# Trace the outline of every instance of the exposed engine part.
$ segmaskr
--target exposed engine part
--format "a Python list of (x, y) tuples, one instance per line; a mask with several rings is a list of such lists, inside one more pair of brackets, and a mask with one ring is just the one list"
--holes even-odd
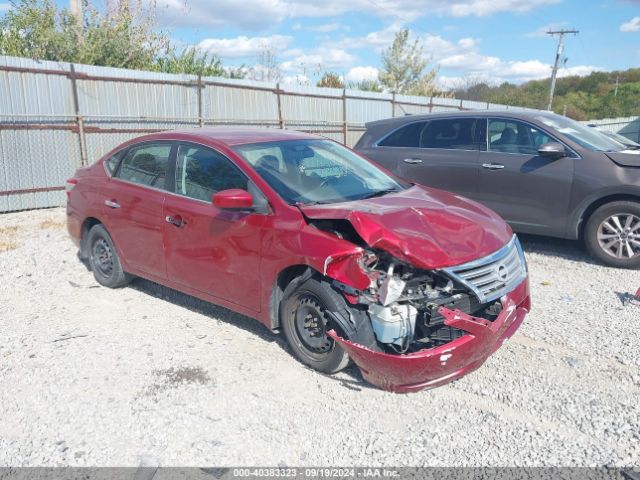
[(388, 269), (386, 278), (382, 282), (378, 291), (380, 302), (383, 306), (387, 306), (396, 301), (401, 297), (407, 283), (398, 277), (393, 275), (394, 271), (394, 263), (391, 263)]
[[(446, 344), (464, 335), (464, 331), (445, 325), (444, 318), (437, 310), (442, 306), (493, 321), (501, 311), (503, 304), (498, 300), (482, 304), (469, 288), (443, 272), (437, 271), (420, 270), (382, 250), (370, 249), (348, 220), (308, 219), (309, 224), (359, 246), (365, 250), (357, 264), (370, 280), (369, 287), (361, 291), (337, 281), (332, 282), (334, 287), (354, 297), (368, 315), (376, 338), (382, 348), (392, 353), (404, 353)], [(327, 262), (334, 260), (328, 257)]]
[(420, 270), (393, 257), (385, 252), (368, 250), (360, 264), (371, 280), (369, 289), (359, 295), (360, 302), (368, 305), (368, 311), (376, 338), (384, 346), (396, 353), (405, 353), (444, 344), (463, 336), (465, 332), (445, 325), (444, 318), (437, 310), (442, 306), (461, 311), (493, 321), (503, 308), (499, 300), (486, 304), (480, 304), (478, 298), (464, 286), (457, 283), (441, 272)]
[(384, 344), (390, 344), (400, 346), (405, 352), (408, 347), (408, 342), (414, 335), (416, 319), (418, 314), (417, 309), (409, 304), (396, 304), (389, 306), (382, 306), (378, 304), (371, 304), (369, 307), (369, 312), (374, 332), (378, 341)]

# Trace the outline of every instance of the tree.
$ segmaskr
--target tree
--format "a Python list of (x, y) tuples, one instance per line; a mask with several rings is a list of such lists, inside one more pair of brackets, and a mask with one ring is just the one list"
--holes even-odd
[(392, 92), (406, 94), (431, 96), (438, 92), (435, 81), (438, 70), (437, 66), (423, 74), (431, 60), (424, 58), (422, 46), (417, 39), (410, 43), (408, 28), (396, 33), (392, 45), (382, 52), (381, 58), (383, 69), (379, 74), (379, 79), (383, 86)]
[(349, 83), (346, 88), (365, 91), (378, 92), (382, 92), (383, 88), (381, 84), (376, 80), (362, 80), (358, 81), (350, 82)]
[(260, 81), (275, 82), (279, 82), (282, 77), (282, 73), (280, 69), (279, 61), (274, 47), (265, 43), (261, 47), (256, 59), (256, 65), (250, 69), (249, 75), (251, 79)]
[(12, 7), (0, 20), (0, 54), (38, 59), (173, 73), (187, 73), (209, 75), (225, 75), (220, 59), (214, 54), (201, 52), (192, 47), (179, 51), (172, 45), (166, 33), (156, 29), (155, 3), (144, 0), (119, 0), (116, 6), (107, 11), (99, 11), (86, 2), (81, 18), (77, 18), (67, 9), (57, 7), (53, 0), (10, 0)]
[(174, 49), (170, 49), (166, 56), (158, 58), (156, 64), (156, 69), (161, 72), (168, 73), (178, 73), (192, 74), (206, 76), (228, 76), (234, 78), (238, 78), (238, 69), (228, 70), (224, 69), (220, 60), (217, 56), (204, 52), (200, 51), (194, 47), (188, 47), (179, 53)]
[(333, 72), (325, 72), (321, 79), (317, 83), (317, 87), (324, 87), (341, 89), (344, 88), (344, 83), (341, 77), (337, 73)]

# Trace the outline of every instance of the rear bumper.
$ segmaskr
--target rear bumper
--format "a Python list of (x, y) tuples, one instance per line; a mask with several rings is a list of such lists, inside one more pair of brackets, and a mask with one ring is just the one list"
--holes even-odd
[(374, 351), (339, 337), (331, 330), (330, 335), (345, 349), (359, 368), (367, 381), (383, 389), (398, 392), (409, 392), (432, 388), (448, 383), (480, 367), (490, 355), (516, 332), (530, 309), (529, 279), (525, 279), (521, 284), (502, 298), (503, 310), (493, 322), (466, 314), (460, 311), (441, 308), (440, 312), (445, 318), (445, 324), (467, 332), (467, 334), (445, 345), (405, 355), (395, 355)]
[(80, 217), (74, 211), (68, 204), (66, 211), (67, 219), (67, 230), (71, 238), (76, 246), (80, 247), (81, 240), (82, 234), (82, 221)]

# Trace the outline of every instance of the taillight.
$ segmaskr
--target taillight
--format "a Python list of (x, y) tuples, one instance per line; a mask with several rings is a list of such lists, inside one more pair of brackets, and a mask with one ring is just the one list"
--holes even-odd
[(76, 179), (73, 178), (66, 180), (65, 189), (68, 198), (70, 197), (70, 193), (78, 183)]

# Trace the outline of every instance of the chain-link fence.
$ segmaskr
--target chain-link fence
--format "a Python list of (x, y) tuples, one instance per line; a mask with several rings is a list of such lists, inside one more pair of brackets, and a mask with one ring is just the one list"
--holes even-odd
[(216, 125), (255, 126), (295, 129), (319, 134), (352, 146), (362, 134), (366, 122), (400, 115), (456, 110), (509, 108), (505, 106), (447, 98), (410, 96), (352, 90), (294, 86), (254, 81), (137, 71), (0, 56), (0, 199), (0, 212), (63, 205), (65, 180), (79, 167), (93, 162), (122, 142), (142, 134), (163, 130)]

